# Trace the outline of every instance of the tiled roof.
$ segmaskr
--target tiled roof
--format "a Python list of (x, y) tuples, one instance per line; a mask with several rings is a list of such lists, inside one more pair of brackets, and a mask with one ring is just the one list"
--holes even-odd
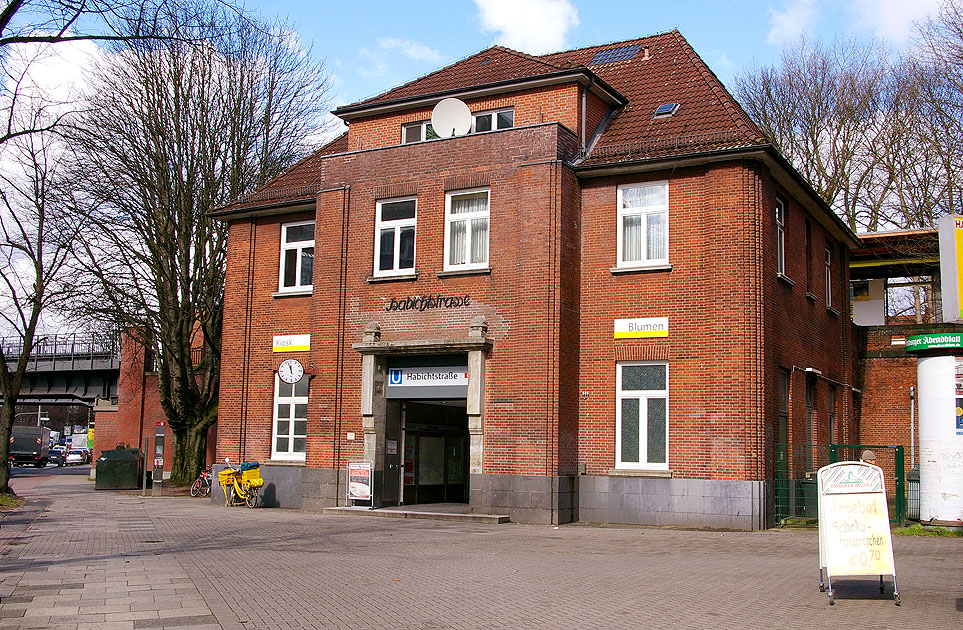
[[(619, 42), (538, 56), (534, 56), (497, 46), (486, 49), (439, 70), (371, 98), (338, 109), (333, 113), (351, 117), (364, 115), (365, 110), (387, 106), (398, 107), (409, 101), (491, 85), (498, 86), (573, 72), (596, 77), (628, 100), (627, 105), (615, 114), (580, 165), (590, 167), (768, 144), (760, 130), (678, 31), (674, 31)], [(221, 212), (228, 214), (238, 208), (282, 203), (313, 198), (323, 177), (323, 156), (348, 151), (346, 133), (270, 181), (257, 192), (224, 208)], [(630, 48), (636, 52), (631, 58), (599, 63), (596, 53)], [(674, 115), (657, 119), (652, 117), (659, 105), (678, 102), (679, 107)], [(617, 50), (614, 58), (624, 57)]]
[(222, 214), (230, 214), (237, 209), (265, 205), (274, 205), (303, 200), (310, 201), (315, 199), (323, 181), (323, 177), (321, 173), (322, 157), (348, 151), (348, 134), (345, 132), (308, 156), (293, 165), (267, 182), (256, 191), (238, 199), (211, 214), (215, 216)]
[[(590, 66), (589, 69), (628, 98), (629, 104), (613, 118), (583, 164), (592, 165), (644, 158), (653, 158), (767, 143), (761, 131), (677, 30), (667, 33), (616, 44), (593, 47), (549, 55), (549, 61), (588, 64), (598, 51), (639, 43), (643, 49), (632, 59)], [(673, 116), (655, 119), (653, 115), (660, 104), (679, 103), (679, 108)], [(650, 52), (647, 60), (643, 54), (646, 47)]]
[(334, 114), (339, 114), (357, 109), (394, 102), (424, 95), (440, 93), (461, 88), (499, 83), (515, 80), (529, 79), (570, 69), (564, 62), (554, 62), (499, 46), (493, 46), (448, 66), (376, 96), (335, 110)]
[[(679, 32), (673, 31), (636, 39), (539, 56), (533, 56), (497, 46), (489, 48), (430, 74), (366, 100), (339, 109), (335, 113), (356, 113), (365, 109), (416, 98), (492, 84), (526, 80), (573, 70), (592, 73), (628, 99), (628, 104), (610, 122), (583, 164), (591, 165), (670, 156), (716, 149), (740, 147), (766, 143), (762, 133)], [(593, 63), (598, 52), (634, 50), (632, 58), (604, 63)], [(657, 106), (668, 103), (679, 103), (678, 111), (673, 116), (652, 119)]]

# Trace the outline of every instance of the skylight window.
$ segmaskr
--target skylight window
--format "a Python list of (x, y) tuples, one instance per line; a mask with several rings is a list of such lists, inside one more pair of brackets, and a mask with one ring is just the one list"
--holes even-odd
[(619, 61), (629, 60), (635, 57), (642, 47), (641, 43), (622, 47), (603, 50), (596, 53), (588, 64), (590, 66)]
[(679, 103), (669, 103), (660, 105), (655, 111), (653, 118), (658, 118), (669, 117), (675, 114), (679, 107)]

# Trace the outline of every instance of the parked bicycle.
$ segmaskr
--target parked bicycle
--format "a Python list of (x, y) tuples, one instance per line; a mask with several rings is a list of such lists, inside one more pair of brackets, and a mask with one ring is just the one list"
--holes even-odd
[(219, 485), (224, 489), (226, 506), (239, 505), (243, 504), (250, 508), (256, 508), (260, 502), (259, 492), (264, 483), (260, 475), (259, 462), (243, 462), (239, 468), (234, 468), (230, 463), (229, 458), (224, 458), (228, 468), (218, 473)]
[(193, 483), (190, 490), (191, 497), (204, 496), (210, 496), (212, 485), (212, 468), (209, 466), (202, 470), (199, 476)]

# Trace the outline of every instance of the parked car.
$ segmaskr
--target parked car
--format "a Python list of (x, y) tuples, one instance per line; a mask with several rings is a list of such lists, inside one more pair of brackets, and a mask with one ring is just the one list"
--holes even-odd
[(66, 465), (77, 464), (82, 464), (86, 463), (86, 459), (84, 454), (82, 450), (76, 449), (72, 449), (67, 452), (65, 463)]
[(67, 450), (65, 446), (55, 446), (49, 449), (49, 459), (50, 463), (55, 463), (58, 467), (64, 465), (67, 453)]

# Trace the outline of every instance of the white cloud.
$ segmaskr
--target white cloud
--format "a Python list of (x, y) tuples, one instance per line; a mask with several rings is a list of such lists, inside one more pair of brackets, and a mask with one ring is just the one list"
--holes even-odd
[(860, 25), (873, 31), (878, 37), (896, 44), (906, 44), (913, 32), (913, 23), (923, 20), (929, 15), (935, 15), (943, 4), (943, 0), (852, 0), (852, 10), (856, 15)]
[(378, 78), (386, 76), (390, 69), (390, 61), (396, 58), (399, 54), (407, 59), (418, 62), (425, 62), (439, 66), (444, 60), (442, 54), (422, 43), (410, 40), (389, 37), (379, 39), (377, 48), (361, 48), (357, 54), (365, 61), (365, 65), (358, 68), (358, 73), (362, 76), (368, 78)]
[(423, 61), (435, 64), (440, 64), (444, 59), (441, 53), (420, 42), (396, 38), (383, 38), (378, 40), (379, 48), (385, 51), (398, 51), (404, 56), (415, 61)]
[(570, 29), (579, 25), (578, 11), (569, 0), (474, 0), (479, 9), (482, 30), (499, 33), (496, 42), (507, 47), (532, 54), (541, 54), (565, 49), (566, 34)]
[(797, 39), (812, 26), (817, 14), (816, 0), (788, 0), (781, 11), (771, 8), (769, 9), (770, 17), (770, 30), (767, 37), (767, 42), (776, 45), (782, 45)]

